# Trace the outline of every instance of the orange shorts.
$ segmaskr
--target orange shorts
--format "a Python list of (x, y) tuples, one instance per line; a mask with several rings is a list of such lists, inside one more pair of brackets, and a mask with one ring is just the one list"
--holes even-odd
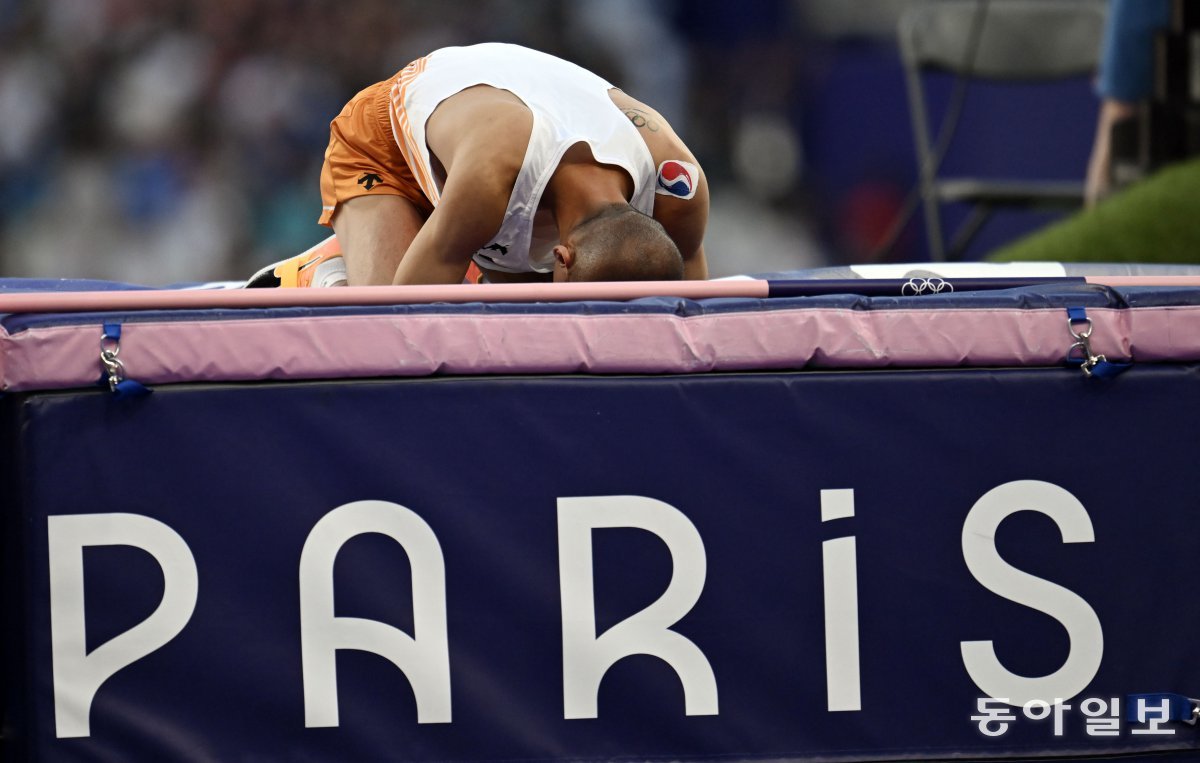
[(423, 192), (409, 164), (394, 139), (391, 120), (393, 78), (368, 87), (354, 96), (330, 125), (330, 141), (326, 151), (320, 181), (323, 208), (318, 222), (329, 227), (338, 205), (352, 198), (367, 195), (399, 195), (412, 201), (423, 214), (428, 215), (434, 207)]

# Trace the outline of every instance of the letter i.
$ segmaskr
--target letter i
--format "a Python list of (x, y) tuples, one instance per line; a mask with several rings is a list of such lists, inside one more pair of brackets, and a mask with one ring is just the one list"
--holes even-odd
[[(856, 565), (856, 543), (853, 535), (824, 541), (822, 545), (827, 687), (828, 711), (861, 711), (857, 578)], [(821, 490), (821, 522), (854, 517), (854, 491), (850, 489)]]

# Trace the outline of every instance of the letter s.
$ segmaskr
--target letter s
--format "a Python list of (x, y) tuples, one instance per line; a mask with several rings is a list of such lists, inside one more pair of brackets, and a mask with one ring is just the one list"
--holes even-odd
[(1097, 674), (1103, 654), (1103, 633), (1097, 614), (1084, 599), (1066, 588), (1013, 567), (1001, 558), (995, 547), (995, 533), (1001, 523), (1010, 515), (1023, 510), (1037, 511), (1048, 516), (1058, 525), (1065, 543), (1094, 542), (1092, 524), (1085, 508), (1073, 495), (1061, 487), (1043, 481), (1023, 480), (1006, 483), (987, 492), (974, 504), (965, 521), (962, 532), (963, 555), (970, 572), (987, 589), (1007, 599), (1051, 616), (1066, 628), (1070, 646), (1067, 659), (1059, 669), (1047, 676), (1027, 677), (1015, 674), (1003, 667), (996, 656), (992, 641), (966, 641), (961, 643), (962, 658), (968, 673), (977, 686), (990, 697), (1005, 699), (1010, 705), (1022, 706), (1033, 700), (1050, 702), (1071, 698), (1083, 690)]

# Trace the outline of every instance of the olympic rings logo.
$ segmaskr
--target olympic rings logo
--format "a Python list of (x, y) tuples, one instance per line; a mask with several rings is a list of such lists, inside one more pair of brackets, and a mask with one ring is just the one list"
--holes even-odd
[(938, 277), (932, 278), (911, 278), (901, 286), (901, 296), (917, 296), (923, 294), (930, 294), (946, 292), (954, 292), (954, 287), (950, 282)]

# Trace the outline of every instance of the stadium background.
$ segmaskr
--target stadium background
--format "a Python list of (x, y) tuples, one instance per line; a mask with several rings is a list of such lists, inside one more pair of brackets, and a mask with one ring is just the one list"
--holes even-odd
[[(0, 0), (0, 276), (101, 278), (149, 284), (244, 277), (259, 266), (304, 249), (327, 234), (314, 222), (320, 206), (317, 181), (329, 121), (353, 93), (436, 47), (495, 39), (544, 49), (593, 69), (665, 113), (700, 158), (713, 186), (713, 217), (707, 241), (714, 276), (878, 260), (873, 250), (912, 187), (915, 165), (902, 70), (894, 40), (895, 21), (907, 0), (696, 0), (354, 0)], [(1048, 88), (974, 92), (945, 164), (1052, 177), (1083, 177), (1097, 106), (1089, 81)], [(1046, 221), (1024, 215), (989, 226), (972, 257)], [(919, 214), (885, 259), (919, 262), (926, 258)], [(933, 83), (934, 101), (946, 102), (952, 82)]]

